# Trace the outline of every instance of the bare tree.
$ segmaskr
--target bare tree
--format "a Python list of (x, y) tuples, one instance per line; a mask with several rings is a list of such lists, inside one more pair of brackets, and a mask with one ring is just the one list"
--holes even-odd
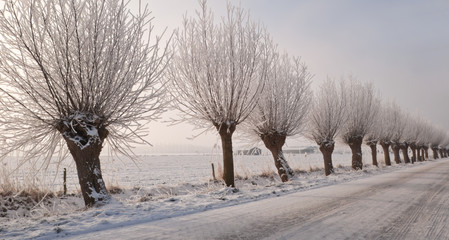
[(431, 130), (430, 139), (429, 137), (430, 143), (429, 141), (431, 150), (432, 148), (433, 154), (433, 158), (436, 159), (440, 158), (439, 153), (441, 153), (440, 150), (442, 145), (443, 145), (446, 135), (446, 134), (441, 128), (434, 126), (433, 126)]
[(150, 40), (152, 27), (149, 17), (149, 11), (145, 9), (136, 15), (129, 13), (125, 2), (117, 0), (78, 0), (66, 1), (44, 0), (6, 1), (0, 15), (0, 60), (0, 91), (2, 99), (1, 111), (2, 138), (7, 140), (3, 148), (5, 154), (18, 150), (24, 151), (24, 159), (36, 158), (44, 155), (48, 161), (53, 156), (65, 154), (64, 141), (75, 161), (82, 193), (86, 206), (91, 206), (106, 201), (110, 198), (102, 178), (99, 156), (106, 138), (112, 149), (122, 153), (131, 154), (131, 145), (136, 142), (143, 143), (144, 124), (158, 115), (164, 108), (162, 74), (170, 55), (159, 50), (159, 37), (154, 44), (145, 39), (147, 33)]
[[(389, 148), (393, 142), (393, 138), (398, 138), (395, 135), (397, 131), (398, 125), (401, 124), (399, 117), (400, 110), (398, 105), (392, 102), (388, 102), (383, 104), (380, 111), (380, 124), (382, 127), (379, 132), (379, 142), (383, 149), (384, 155), (385, 164), (390, 167), (391, 161), (389, 153)], [(399, 147), (396, 150), (399, 155)]]
[(314, 97), (313, 106), (310, 114), (309, 125), (310, 123), (309, 130), (307, 137), (316, 142), (319, 146), (319, 148), (323, 155), (324, 160), (325, 174), (329, 175), (334, 172), (332, 161), (332, 154), (335, 144), (335, 138), (342, 129), (346, 115), (345, 108), (346, 110), (346, 105), (345, 86), (344, 81), (340, 81), (339, 86), (336, 86), (335, 81), (327, 79), (321, 86), (319, 90), (318, 95)]
[(185, 120), (189, 121), (198, 126), (205, 126), (212, 125), (218, 132), (221, 138), (223, 151), (223, 177), (226, 185), (234, 187), (234, 172), (232, 146), (232, 136), (238, 125), (245, 121), (256, 105), (264, 87), (270, 52), (271, 48), (266, 47), (271, 42), (262, 27), (250, 21), (248, 16), (241, 8), (237, 8), (228, 3), (227, 12), (227, 17), (223, 18), (221, 24), (216, 24), (212, 14), (207, 7), (206, 0), (200, 2), (201, 10), (197, 12), (197, 18), (185, 18), (183, 28), (175, 37), (176, 53), (171, 64), (169, 77), (172, 83), (171, 91), (173, 98), (173, 106), (181, 111)]
[(379, 114), (381, 110), (381, 104), (380, 100), (376, 100), (377, 110), (377, 114), (374, 115), (372, 119), (373, 123), (372, 127), (370, 129), (365, 137), (365, 144), (369, 146), (371, 150), (372, 158), (372, 165), (377, 166), (378, 166), (377, 155), (377, 145), (379, 141), (382, 128), (380, 114)]
[[(414, 163), (417, 159), (416, 148), (417, 150), (417, 143), (423, 131), (424, 120), (420, 117), (419, 116), (414, 118), (412, 115), (408, 115), (409, 120), (404, 131), (404, 137), (403, 135), (404, 143), (404, 144), (410, 148), (412, 152), (412, 157), (410, 160), (411, 163)], [(405, 153), (403, 149), (403, 152), (404, 158), (408, 157), (408, 151), (406, 147)]]
[(400, 107), (395, 103), (393, 103), (388, 116), (390, 126), (391, 126), (392, 135), (391, 140), (391, 147), (393, 151), (394, 156), (394, 160), (397, 164), (401, 163), (400, 152), (402, 141), (403, 134), (407, 123), (408, 122), (404, 120), (403, 113)]
[(423, 125), (422, 130), (422, 134), (420, 134), (420, 138), (417, 142), (417, 155), (418, 161), (423, 161), (427, 159), (428, 159), (428, 151), (429, 145), (433, 136), (433, 128), (434, 128), (432, 124), (428, 122), (427, 122)]
[(378, 112), (379, 106), (374, 93), (374, 86), (370, 83), (366, 83), (364, 84), (354, 78), (350, 78), (345, 89), (347, 98), (346, 103), (346, 114), (347, 114), (345, 123), (341, 133), (341, 137), (345, 143), (350, 146), (352, 153), (352, 168), (356, 170), (363, 168), (362, 155), (362, 151), (361, 147), (365, 136), (374, 125), (375, 123), (374, 119)]
[(250, 116), (247, 126), (251, 133), (259, 137), (272, 154), (280, 177), (283, 182), (287, 181), (293, 176), (293, 172), (283, 154), (282, 148), (288, 136), (293, 136), (301, 132), (304, 126), (312, 95), (310, 88), (311, 75), (307, 70), (307, 66), (298, 59), (292, 59), (286, 54), (275, 58), (273, 65), (268, 74), (268, 80), (261, 98), (260, 98), (257, 106)]

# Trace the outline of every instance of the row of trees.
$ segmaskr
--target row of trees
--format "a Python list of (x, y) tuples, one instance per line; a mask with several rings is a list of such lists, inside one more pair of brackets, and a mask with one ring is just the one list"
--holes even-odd
[[(161, 45), (161, 36), (153, 37), (149, 11), (145, 8), (137, 14), (130, 13), (125, 2), (118, 0), (72, 0), (68, 1), (48, 0), (8, 0), (3, 3), (0, 15), (0, 136), (5, 141), (0, 150), (3, 157), (14, 151), (22, 151), (24, 161), (43, 158), (46, 164), (56, 155), (62, 159), (69, 151), (76, 164), (81, 189), (86, 207), (105, 202), (110, 198), (102, 178), (99, 154), (107, 141), (113, 151), (130, 156), (134, 143), (145, 143), (146, 124), (157, 117), (169, 104), (182, 113), (182, 120), (217, 131), (221, 138), (223, 151), (223, 176), (226, 186), (235, 187), (232, 145), (232, 135), (240, 124), (251, 135), (261, 140), (271, 152), (282, 181), (288, 181), (293, 174), (282, 152), (286, 138), (303, 132), (305, 126), (312, 131), (306, 134), (319, 145), (324, 157), (326, 174), (332, 173), (332, 153), (337, 135), (350, 146), (353, 153), (353, 168), (363, 168), (361, 146), (363, 140), (374, 149), (378, 141), (386, 150), (391, 144), (394, 151), (401, 148), (424, 149), (429, 145), (434, 151), (449, 146), (446, 135), (438, 133), (424, 121), (419, 119), (411, 120), (394, 104), (380, 106), (371, 84), (363, 84), (353, 79), (336, 83), (328, 79), (314, 98), (310, 88), (311, 75), (302, 60), (279, 52), (263, 26), (252, 21), (243, 9), (228, 4), (227, 15), (217, 22), (208, 7), (206, 0), (201, 0), (196, 17), (185, 17), (182, 28), (174, 33), (166, 45)], [(417, 153), (412, 160), (422, 160), (421, 153)]]
[[(305, 135), (317, 143), (324, 159), (325, 175), (333, 173), (332, 155), (336, 139), (340, 139), (352, 149), (352, 168), (356, 170), (362, 169), (363, 165), (361, 149), (363, 142), (371, 148), (372, 158), (372, 164), (378, 167), (377, 154), (377, 144), (381, 145), (384, 155), (385, 165), (391, 165), (390, 152), (391, 147), (396, 164), (402, 163), (400, 154), (402, 150), (403, 163), (412, 163), (429, 159), (428, 148), (432, 148), (434, 160), (440, 157), (447, 157), (449, 149), (449, 135), (442, 129), (432, 124), (416, 114), (412, 114), (404, 111), (394, 102), (383, 102), (376, 96), (372, 84), (360, 82), (349, 76), (349, 79), (340, 81), (328, 80), (320, 87), (318, 94), (315, 98), (309, 121), (309, 132)], [(412, 153), (412, 157), (409, 156), (409, 147)]]

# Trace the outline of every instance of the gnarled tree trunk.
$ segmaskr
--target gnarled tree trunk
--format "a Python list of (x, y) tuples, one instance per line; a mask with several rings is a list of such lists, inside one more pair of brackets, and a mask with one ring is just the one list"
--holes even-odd
[(282, 182), (286, 182), (294, 175), (293, 171), (288, 164), (283, 154), (282, 148), (284, 144), (286, 139), (286, 135), (281, 134), (277, 133), (273, 133), (271, 134), (265, 134), (261, 135), (261, 138), (265, 145), (271, 152), (273, 156), (276, 168), (278, 169), (278, 173), (282, 181)]
[(384, 157), (385, 163), (387, 166), (391, 166), (391, 162), (389, 152), (389, 148), (390, 144), (386, 142), (382, 142), (381, 140), (380, 144), (382, 147), (384, 153)]
[(393, 143), (392, 142), (391, 147), (393, 151), (394, 156), (394, 160), (396, 164), (400, 164), (401, 162), (400, 155), (399, 153), (400, 147), (398, 143)]
[(102, 144), (108, 133), (107, 129), (97, 122), (89, 122), (89, 120), (81, 119), (81, 121), (85, 121), (89, 123), (81, 122), (73, 123), (69, 125), (62, 122), (57, 126), (57, 128), (63, 136), (66, 142), (70, 152), (76, 164), (81, 191), (86, 206), (89, 207), (107, 202), (110, 198), (110, 196), (103, 181), (99, 156), (102, 149)]
[(404, 143), (400, 145), (400, 148), (402, 152), (402, 154), (404, 158), (404, 163), (410, 163), (410, 159), (408, 153), (408, 144), (406, 143)]
[(233, 156), (232, 139), (232, 135), (236, 128), (236, 124), (229, 123), (231, 124), (223, 123), (215, 125), (218, 131), (221, 138), (223, 155), (223, 179), (225, 182), (226, 186), (231, 187), (235, 187), (234, 172)]
[(377, 157), (377, 141), (371, 141), (366, 144), (371, 148), (372, 159), (372, 163), (374, 166), (378, 166)]
[(428, 151), (429, 147), (428, 146), (424, 146), (423, 150), (424, 152), (423, 156), (424, 155), (425, 156), (425, 160), (429, 160), (429, 156)]
[(350, 138), (347, 142), (351, 149), (352, 153), (352, 168), (355, 170), (361, 170), (363, 167), (362, 157), (362, 153), (361, 146), (363, 141), (363, 137), (353, 137), (355, 138)]
[(335, 172), (334, 171), (332, 160), (332, 153), (334, 149), (334, 143), (332, 142), (333, 143), (325, 142), (327, 143), (322, 143), (319, 148), (323, 155), (324, 162), (325, 174), (327, 176)]

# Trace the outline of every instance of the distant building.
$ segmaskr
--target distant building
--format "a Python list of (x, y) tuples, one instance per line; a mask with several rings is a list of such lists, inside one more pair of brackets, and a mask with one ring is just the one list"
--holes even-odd
[(262, 151), (260, 148), (254, 147), (248, 150), (238, 150), (237, 153), (239, 155), (261, 155)]
[(299, 154), (300, 152), (300, 150), (298, 149), (284, 149), (281, 151), (285, 154)]
[(305, 153), (309, 154), (317, 152), (318, 148), (317, 146), (311, 146), (304, 148), (298, 151), (302, 154), (306, 154)]

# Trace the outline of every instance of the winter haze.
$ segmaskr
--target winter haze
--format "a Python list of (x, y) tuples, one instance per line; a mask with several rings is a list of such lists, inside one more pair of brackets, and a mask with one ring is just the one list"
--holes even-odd
[[(411, 112), (416, 112), (445, 129), (449, 129), (449, 112), (443, 110), (449, 99), (449, 69), (447, 65), (449, 61), (449, 30), (447, 26), (449, 19), (449, 0), (417, 1), (357, 1), (353, 0), (337, 1), (309, 1), (291, 0), (279, 1), (257, 0), (245, 0), (240, 3), (244, 9), (249, 10), (252, 20), (258, 20), (265, 25), (268, 31), (279, 45), (279, 49), (301, 57), (314, 75), (312, 87), (316, 87), (329, 76), (336, 79), (349, 74), (364, 82), (371, 81), (384, 99), (395, 100), (403, 108)], [(211, 151), (214, 145), (219, 143), (218, 135), (212, 131), (191, 140), (192, 136), (200, 134), (202, 130), (193, 131), (194, 126), (184, 124), (172, 126), (164, 122), (176, 114), (169, 111), (157, 122), (151, 124), (148, 139), (155, 147), (168, 147), (172, 144), (185, 147), (185, 151), (194, 146), (204, 146), (206, 151)], [(193, 16), (199, 6), (197, 0), (142, 0), (141, 6), (147, 5), (151, 9), (156, 31), (161, 32), (167, 27), (166, 36), (182, 25), (183, 15)], [(208, 2), (217, 18), (224, 15), (227, 1), (213, 0)], [(139, 7), (139, 1), (133, 0), (129, 4), (136, 12)], [(239, 1), (230, 1), (237, 5)]]

